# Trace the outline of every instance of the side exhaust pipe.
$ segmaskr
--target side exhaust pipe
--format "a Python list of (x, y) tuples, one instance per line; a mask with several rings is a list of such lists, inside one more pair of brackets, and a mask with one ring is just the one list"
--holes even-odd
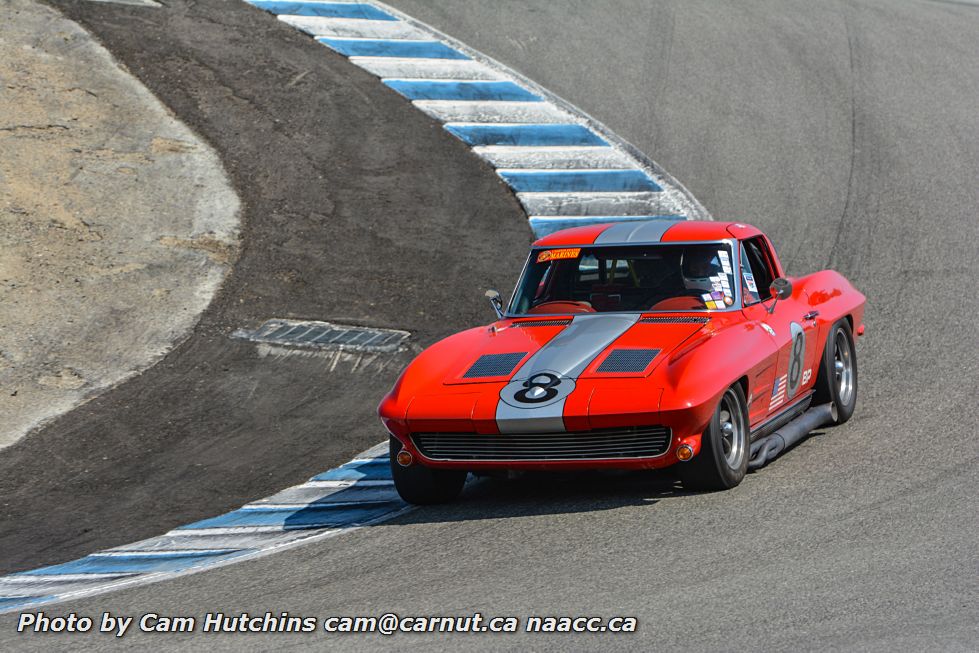
[(828, 403), (810, 409), (773, 433), (753, 443), (750, 448), (750, 457), (747, 469), (757, 469), (775, 458), (787, 449), (805, 437), (812, 431), (835, 419), (836, 415), (836, 408), (834, 403)]

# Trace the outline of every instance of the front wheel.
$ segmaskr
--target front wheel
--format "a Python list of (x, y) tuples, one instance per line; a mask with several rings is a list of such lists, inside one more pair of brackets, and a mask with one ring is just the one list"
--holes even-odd
[(416, 463), (406, 467), (399, 464), (395, 458), (402, 448), (400, 441), (392, 436), (389, 443), (390, 461), (391, 471), (396, 490), (403, 500), (409, 503), (421, 505), (447, 503), (458, 497), (468, 476), (466, 470), (451, 470), (430, 468)]
[(833, 324), (827, 339), (815, 387), (814, 404), (833, 402), (836, 407), (834, 423), (841, 424), (849, 420), (855, 409), (857, 393), (857, 362), (852, 333), (849, 323), (845, 318)]
[(679, 463), (679, 474), (684, 488), (688, 490), (705, 491), (725, 490), (737, 486), (746, 474), (749, 455), (749, 427), (747, 407), (743, 390), (738, 383), (726, 390), (719, 402), (709, 425), (703, 434), (700, 452), (694, 459), (686, 463)]

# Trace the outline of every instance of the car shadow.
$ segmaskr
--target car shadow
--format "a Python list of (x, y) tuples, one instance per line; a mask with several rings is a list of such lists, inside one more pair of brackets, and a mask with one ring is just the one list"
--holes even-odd
[[(630, 471), (622, 470), (591, 470), (568, 472), (513, 472), (492, 476), (470, 476), (461, 495), (453, 502), (437, 505), (411, 507), (399, 498), (390, 482), (386, 457), (352, 463), (341, 468), (352, 467), (354, 472), (374, 484), (355, 484), (344, 488), (323, 491), (311, 486), (307, 495), (292, 498), (306, 505), (292, 509), (277, 522), (285, 530), (296, 530), (358, 526), (461, 522), (608, 511), (629, 507), (651, 507), (664, 500), (698, 495), (704, 493), (684, 490), (675, 469)], [(748, 473), (757, 475), (801, 444), (806, 438), (780, 453), (776, 459)], [(819, 437), (826, 432), (822, 427), (811, 433), (809, 437)]]
[(650, 471), (584, 471), (580, 472), (528, 472), (513, 474), (508, 477), (471, 477), (462, 494), (455, 502), (436, 506), (423, 506), (398, 518), (395, 523), (403, 525), (438, 522), (455, 522), (608, 511), (628, 507), (650, 507), (665, 499), (696, 494), (683, 490), (673, 473)]

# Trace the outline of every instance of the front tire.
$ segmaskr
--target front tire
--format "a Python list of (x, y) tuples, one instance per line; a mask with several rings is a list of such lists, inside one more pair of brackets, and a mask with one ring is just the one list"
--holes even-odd
[(831, 329), (825, 345), (815, 388), (814, 403), (818, 405), (831, 402), (836, 406), (835, 424), (841, 424), (849, 420), (855, 409), (857, 394), (857, 361), (851, 328), (848, 321), (844, 318), (835, 323)]
[(685, 489), (696, 491), (713, 491), (730, 489), (740, 484), (746, 474), (750, 448), (748, 412), (744, 393), (740, 385), (736, 384), (725, 391), (720, 400), (708, 427), (703, 434), (699, 454), (687, 463), (679, 463), (679, 475)]
[(402, 447), (400, 441), (392, 436), (389, 442), (390, 461), (391, 471), (396, 490), (403, 500), (409, 503), (420, 505), (427, 505), (451, 502), (459, 496), (467, 476), (466, 470), (451, 470), (430, 468), (417, 463), (404, 468), (395, 460)]

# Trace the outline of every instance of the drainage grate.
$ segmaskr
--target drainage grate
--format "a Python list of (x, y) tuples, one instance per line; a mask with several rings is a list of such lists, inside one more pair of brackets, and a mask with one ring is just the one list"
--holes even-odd
[(326, 322), (273, 319), (266, 322), (256, 330), (240, 329), (232, 333), (233, 337), (259, 342), (297, 347), (382, 352), (395, 352), (409, 336), (408, 332), (397, 330), (341, 325)]

